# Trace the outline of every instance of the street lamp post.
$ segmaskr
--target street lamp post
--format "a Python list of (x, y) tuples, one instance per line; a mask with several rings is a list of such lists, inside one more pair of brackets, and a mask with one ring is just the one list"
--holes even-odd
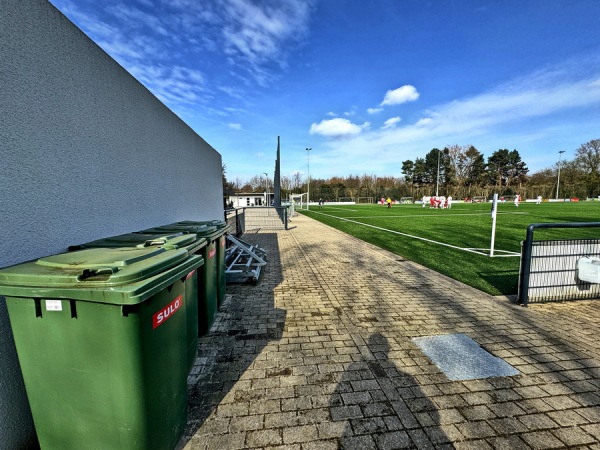
[(268, 175), (269, 174), (265, 173), (264, 174), (266, 178), (265, 187), (266, 198), (265, 199), (266, 205), (267, 207), (270, 206), (269, 197), (268, 178)]
[(560, 170), (561, 158), (562, 154), (566, 151), (559, 151), (558, 170), (557, 182), (556, 195), (556, 199), (560, 198), (559, 197), (559, 193), (560, 175)]
[(439, 181), (440, 163), (440, 152), (438, 149), (438, 160), (437, 169), (436, 188), (436, 197), (438, 197), (439, 192)]
[(310, 152), (313, 148), (306, 148), (307, 154), (307, 175), (308, 180), (307, 187), (307, 210), (309, 210), (310, 194)]

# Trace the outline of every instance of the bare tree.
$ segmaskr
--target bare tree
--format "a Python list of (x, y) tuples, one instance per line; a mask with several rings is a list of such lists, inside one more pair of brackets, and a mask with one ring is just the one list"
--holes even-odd
[(586, 173), (587, 195), (595, 196), (600, 195), (600, 139), (595, 139), (583, 144), (577, 149), (575, 161)]
[(600, 139), (595, 139), (583, 144), (577, 149), (576, 154), (576, 162), (584, 169), (590, 173), (600, 173)]

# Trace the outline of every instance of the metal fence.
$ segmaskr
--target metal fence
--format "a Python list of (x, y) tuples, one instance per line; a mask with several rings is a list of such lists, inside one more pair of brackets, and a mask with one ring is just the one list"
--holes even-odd
[(529, 225), (525, 241), (522, 244), (521, 266), (519, 276), (519, 286), (518, 299), (521, 304), (588, 299), (600, 298), (600, 284), (586, 282), (579, 279), (577, 271), (577, 262), (582, 258), (600, 256), (600, 239), (544, 240), (534, 241), (534, 231), (538, 229), (561, 228), (600, 228), (600, 223), (594, 222), (585, 223), (545, 223)]
[(288, 207), (253, 207), (247, 207), (225, 210), (225, 220), (231, 227), (232, 231), (231, 233), (238, 237), (249, 231), (264, 229), (271, 230), (275, 230), (288, 229)]

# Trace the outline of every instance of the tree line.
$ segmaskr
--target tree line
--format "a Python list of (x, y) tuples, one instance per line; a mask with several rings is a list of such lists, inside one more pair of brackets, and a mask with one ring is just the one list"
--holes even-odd
[[(576, 198), (596, 197), (600, 195), (600, 138), (582, 144), (576, 151), (574, 159), (570, 160), (557, 158), (557, 162), (551, 166), (531, 174), (517, 150), (499, 149), (486, 158), (477, 148), (471, 145), (452, 145), (442, 149), (434, 148), (422, 157), (402, 162), (400, 177), (378, 176), (374, 174), (354, 175), (326, 179), (310, 178), (311, 199), (321, 198), (327, 201), (335, 201), (345, 197), (363, 197), (400, 199), (404, 197), (418, 198), (437, 194), (456, 198), (491, 197), (495, 192), (504, 197), (518, 194), (525, 198), (533, 198), (540, 195), (546, 198), (554, 198), (560, 171), (559, 198)], [(266, 176), (256, 176), (245, 182), (238, 179), (233, 182), (227, 181), (223, 167), (224, 195), (230, 195), (236, 192), (262, 192), (273, 189), (273, 180)], [(287, 199), (290, 194), (307, 192), (307, 179), (298, 173), (291, 176), (281, 176), (282, 199)]]

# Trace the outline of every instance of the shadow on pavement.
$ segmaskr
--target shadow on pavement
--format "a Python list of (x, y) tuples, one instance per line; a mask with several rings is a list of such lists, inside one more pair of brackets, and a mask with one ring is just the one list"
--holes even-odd
[[(330, 417), (332, 421), (345, 423), (342, 434), (338, 441), (338, 449), (412, 448), (431, 447), (432, 443), (427, 435), (420, 429), (420, 423), (412, 412), (420, 414), (420, 421), (426, 421), (428, 427), (439, 427), (439, 416), (437, 408), (420, 389), (419, 384), (415, 378), (399, 369), (389, 358), (390, 346), (387, 338), (382, 333), (372, 333), (368, 338), (366, 345), (361, 352), (363, 359), (350, 365), (343, 375), (330, 400)], [(438, 428), (438, 433), (434, 436), (437, 443), (449, 441), (442, 430)], [(400, 394), (399, 389), (405, 394)]]
[(276, 235), (268, 233), (242, 237), (250, 243), (258, 245), (266, 251), (268, 256), (267, 264), (257, 285), (247, 284), (227, 285), (227, 296), (209, 333), (199, 339), (199, 348), (198, 357), (188, 379), (188, 414), (187, 425), (183, 436), (176, 449), (184, 448), (197, 431), (227, 395), (269, 342), (280, 339), (285, 325), (286, 311), (274, 307), (274, 289), (282, 280), (282, 274)]

